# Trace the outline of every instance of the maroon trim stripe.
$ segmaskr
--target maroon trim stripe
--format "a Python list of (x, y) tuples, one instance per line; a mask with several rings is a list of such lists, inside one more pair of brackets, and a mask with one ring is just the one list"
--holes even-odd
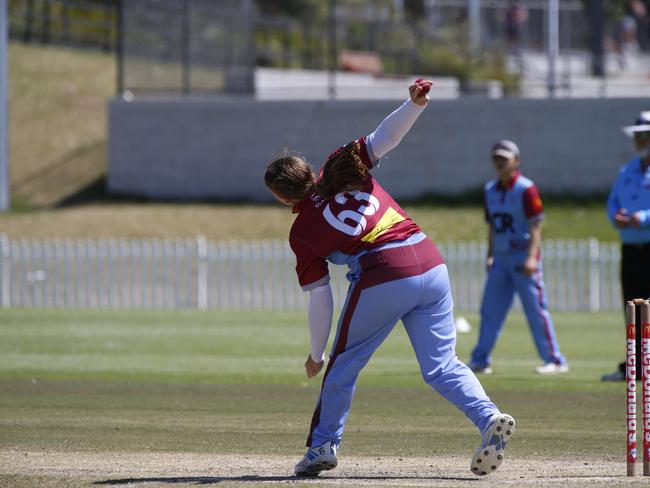
[(319, 399), (317, 407), (313, 415), (308, 436), (306, 443), (306, 447), (311, 447), (313, 433), (320, 420), (322, 393), (328, 375), (336, 360), (337, 356), (344, 352), (347, 341), (350, 324), (355, 310), (359, 300), (362, 289), (361, 282), (358, 282), (353, 290), (344, 313), (338, 340), (334, 346), (332, 355), (329, 361), (325, 372), (323, 378), (321, 386), (321, 396)]
[(544, 305), (542, 288), (541, 281), (539, 278), (539, 273), (535, 273), (535, 275), (533, 279), (538, 292), (538, 303), (540, 307), (541, 312), (539, 314), (543, 322), (545, 335), (549, 351), (551, 356), (556, 364), (560, 364), (560, 360), (556, 353), (553, 342), (551, 336), (548, 322), (544, 313), (545, 309)]

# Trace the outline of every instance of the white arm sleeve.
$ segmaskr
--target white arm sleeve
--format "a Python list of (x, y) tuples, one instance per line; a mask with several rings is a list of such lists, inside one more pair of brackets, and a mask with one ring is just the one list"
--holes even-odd
[(320, 286), (309, 291), (308, 318), (310, 333), (310, 340), (311, 344), (310, 353), (313, 360), (321, 363), (324, 359), (324, 353), (330, 333), (333, 313), (333, 298), (331, 288), (329, 283), (323, 286)]
[(375, 161), (382, 157), (391, 150), (395, 148), (413, 125), (426, 106), (421, 106), (417, 105), (409, 98), (406, 102), (385, 118), (373, 133), (367, 136), (366, 143), (369, 149), (370, 157)]

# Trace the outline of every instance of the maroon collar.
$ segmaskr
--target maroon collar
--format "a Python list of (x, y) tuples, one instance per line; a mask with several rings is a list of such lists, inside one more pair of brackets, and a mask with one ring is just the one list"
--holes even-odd
[(521, 175), (521, 171), (517, 170), (513, 175), (509, 181), (505, 186), (505, 188), (502, 184), (500, 178), (497, 184), (497, 189), (502, 191), (511, 190), (515, 184), (517, 180)]
[(295, 205), (292, 208), (292, 213), (295, 214), (299, 214), (306, 202), (306, 199), (303, 199), (303, 200), (299, 202)]

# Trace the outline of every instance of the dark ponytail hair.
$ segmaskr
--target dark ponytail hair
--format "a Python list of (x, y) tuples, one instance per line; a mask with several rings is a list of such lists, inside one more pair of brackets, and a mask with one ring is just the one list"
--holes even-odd
[(313, 170), (305, 160), (300, 157), (291, 155), (278, 158), (269, 164), (266, 170), (265, 177), (265, 185), (274, 192), (286, 198), (293, 200), (300, 201), (311, 191), (313, 191), (315, 183), (315, 176)]
[(361, 189), (367, 184), (369, 175), (369, 168), (362, 160), (360, 154), (361, 148), (359, 142), (356, 141), (345, 146), (329, 157), (323, 168), (321, 177), (316, 183), (315, 188), (319, 195), (325, 199), (330, 198), (341, 192)]
[(329, 157), (324, 166), (320, 177), (317, 182), (313, 170), (303, 158), (293, 155), (284, 156), (275, 160), (268, 165), (265, 175), (265, 184), (273, 192), (291, 200), (301, 201), (309, 192), (316, 191), (323, 199), (329, 199), (342, 192), (361, 189), (367, 184), (369, 176), (369, 169), (360, 156), (360, 143), (356, 141), (343, 147)]

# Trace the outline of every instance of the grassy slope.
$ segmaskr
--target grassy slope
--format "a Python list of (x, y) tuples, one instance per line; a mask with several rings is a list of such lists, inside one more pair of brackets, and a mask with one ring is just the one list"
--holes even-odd
[(9, 47), (9, 141), (12, 195), (15, 200), (37, 206), (50, 205), (79, 190), (105, 173), (106, 165), (105, 147), (106, 131), (106, 99), (115, 93), (115, 64), (113, 56), (64, 48), (33, 46), (11, 43)]
[[(307, 332), (302, 314), (289, 313), (107, 312), (80, 312), (9, 310), (0, 314), (0, 448), (33, 450), (144, 451), (295, 454), (301, 450), (320, 380), (307, 381), (301, 368), (307, 349)], [(548, 379), (531, 373), (538, 361), (521, 315), (512, 315), (495, 353), (495, 374), (482, 378), (486, 390), (500, 406), (518, 417), (520, 434), (514, 448), (518, 456), (580, 457), (590, 461), (619, 459), (623, 444), (623, 385), (600, 383), (598, 375), (612, 368), (622, 352), (623, 337), (618, 314), (557, 314), (556, 319), (560, 343), (573, 368), (569, 374)], [(345, 449), (360, 455), (418, 455), (468, 452), (476, 440), (476, 433), (461, 415), (422, 383), (407, 337), (399, 326), (363, 371), (347, 429)], [(476, 337), (475, 333), (459, 336), (459, 356), (466, 358)]]

